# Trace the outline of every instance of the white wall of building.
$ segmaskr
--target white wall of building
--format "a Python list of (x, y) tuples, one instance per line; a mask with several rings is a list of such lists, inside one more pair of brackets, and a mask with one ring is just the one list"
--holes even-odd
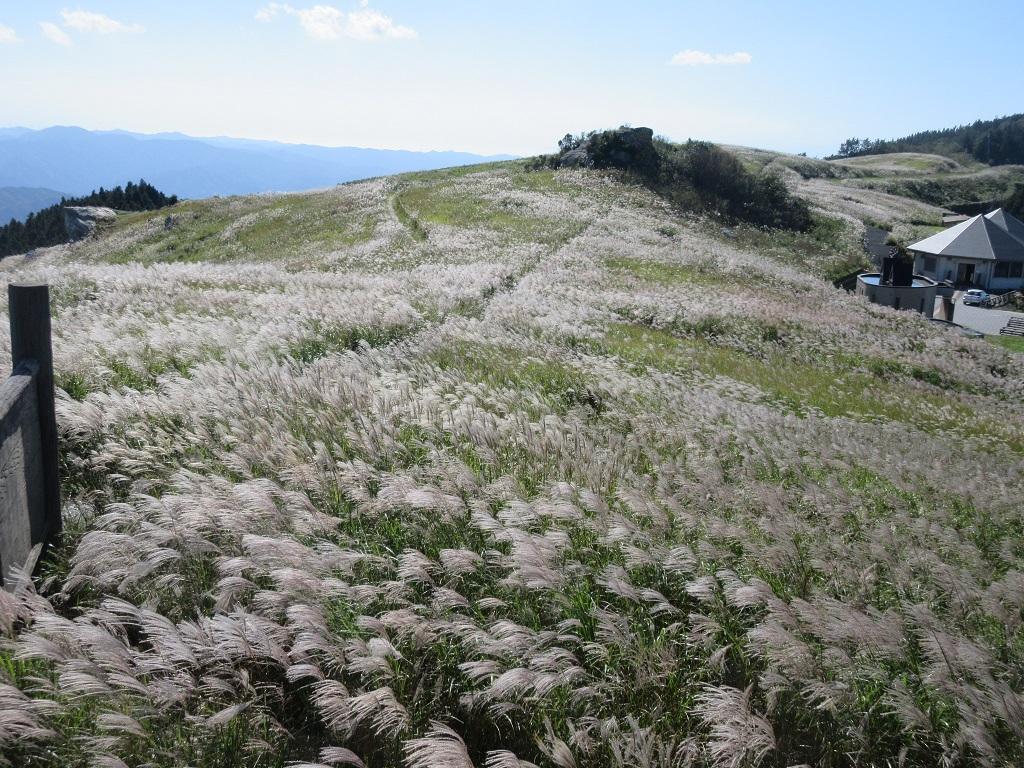
[[(953, 258), (941, 256), (929, 257), (922, 254), (915, 254), (915, 273), (924, 275), (939, 282), (947, 280), (958, 282), (960, 264), (975, 264), (975, 270), (973, 283), (991, 291), (999, 291), (1020, 290), (1024, 289), (1024, 276), (1011, 278), (995, 277), (995, 262), (985, 260)], [(928, 258), (934, 258), (935, 264), (935, 270), (927, 270)]]

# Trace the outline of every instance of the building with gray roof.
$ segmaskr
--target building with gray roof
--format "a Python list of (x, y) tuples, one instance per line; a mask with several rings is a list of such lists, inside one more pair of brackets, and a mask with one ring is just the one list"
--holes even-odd
[(1024, 224), (1001, 208), (986, 215), (977, 215), (964, 222), (911, 245), (907, 248), (915, 257), (915, 271), (939, 281), (947, 281), (959, 286), (971, 286), (997, 292), (1024, 289)]

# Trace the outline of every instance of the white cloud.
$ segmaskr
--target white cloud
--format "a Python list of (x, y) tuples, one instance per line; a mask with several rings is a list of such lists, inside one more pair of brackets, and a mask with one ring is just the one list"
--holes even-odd
[(417, 37), (416, 31), (408, 27), (395, 24), (391, 18), (368, 8), (368, 0), (359, 0), (360, 10), (345, 12), (331, 5), (318, 5), (308, 8), (295, 8), (291, 5), (273, 2), (258, 11), (255, 18), (262, 22), (269, 22), (280, 14), (284, 14), (297, 17), (301, 26), (309, 37), (320, 40), (334, 40), (345, 38), (369, 41), (384, 39), (412, 39)]
[(327, 40), (337, 39), (344, 35), (345, 13), (332, 6), (318, 5), (308, 9), (299, 9), (293, 13), (298, 16), (301, 26), (312, 39)]
[(671, 60), (671, 64), (677, 66), (737, 65), (743, 65), (751, 63), (752, 55), (746, 52), (738, 52), (727, 54), (712, 54), (695, 50), (686, 50), (676, 54)]
[(137, 33), (143, 32), (144, 28), (137, 24), (127, 24), (99, 13), (79, 10), (74, 11), (62, 10), (61, 14), (64, 26), (81, 32), (107, 34), (126, 32)]
[(417, 37), (415, 30), (405, 26), (395, 25), (390, 17), (385, 16), (369, 9), (366, 9), (348, 14), (347, 35), (356, 39), (371, 40), (381, 38), (412, 39)]
[(269, 22), (285, 9), (283, 5), (273, 2), (257, 11), (255, 16), (256, 20), (265, 23)]
[(56, 44), (63, 46), (68, 46), (72, 45), (72, 39), (61, 29), (56, 24), (49, 22), (40, 22), (40, 28), (44, 37)]
[(2, 24), (0, 24), (0, 44), (9, 44), (19, 42), (19, 39), (14, 29), (13, 29)]

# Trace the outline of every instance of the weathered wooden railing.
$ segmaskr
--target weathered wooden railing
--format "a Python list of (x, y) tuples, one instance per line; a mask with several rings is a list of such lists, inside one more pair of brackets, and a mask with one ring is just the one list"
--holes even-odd
[(8, 582), (11, 567), (34, 568), (40, 550), (54, 540), (61, 530), (60, 487), (59, 483), (49, 297), (48, 285), (10, 285), (8, 290), (13, 374), (0, 386), (0, 584)]
[(1018, 290), (1002, 294), (989, 296), (985, 306), (996, 308), (1011, 303), (1015, 303), (1024, 297), (1024, 293)]

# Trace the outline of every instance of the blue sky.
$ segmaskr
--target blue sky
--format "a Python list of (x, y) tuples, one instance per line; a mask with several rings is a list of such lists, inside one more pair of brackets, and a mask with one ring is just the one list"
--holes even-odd
[(848, 3), (763, 0), (589, 2), (450, 0), (296, 0), (286, 3), (240, 0), (153, 2), (87, 0), (81, 5), (45, 0), (0, 0), (0, 125), (38, 127), (58, 124), (148, 132), (173, 131), (323, 144), (527, 154), (550, 150), (561, 134), (627, 123), (650, 126), (673, 139), (697, 138), (814, 154), (830, 153), (848, 136), (886, 137), (1024, 111), (1019, 81), (1024, 5), (1020, 0), (961, 2), (897, 0)]

